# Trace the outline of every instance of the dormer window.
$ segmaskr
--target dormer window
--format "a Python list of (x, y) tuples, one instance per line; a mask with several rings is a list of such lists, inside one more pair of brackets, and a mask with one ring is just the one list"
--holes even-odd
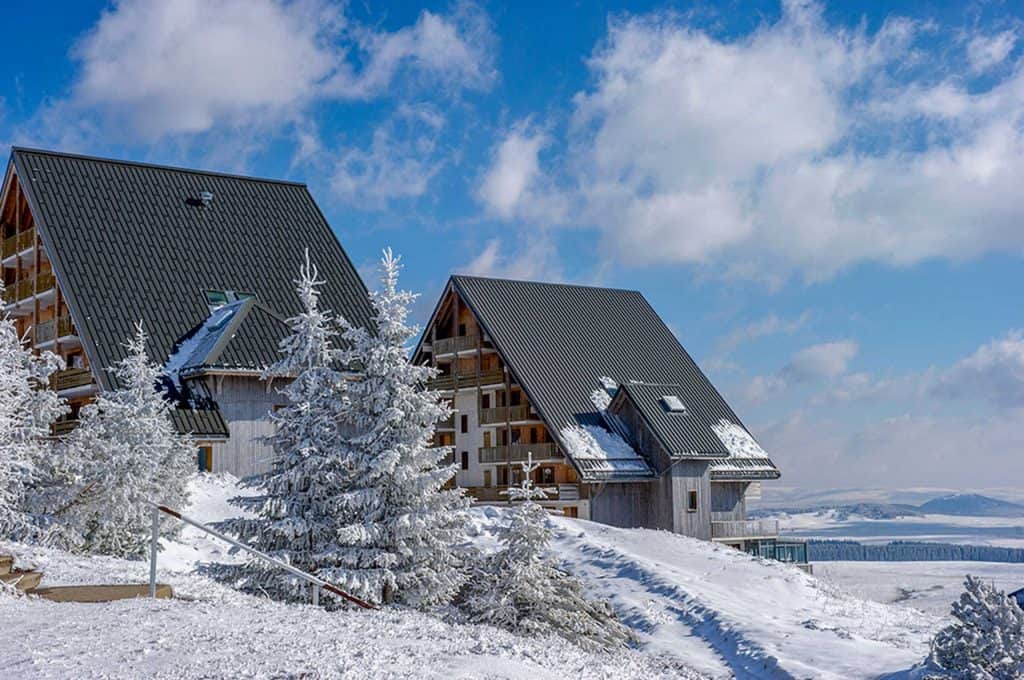
[(204, 293), (208, 308), (211, 313), (215, 311), (226, 304), (251, 297), (255, 295), (251, 293), (237, 292), (229, 290), (206, 290)]
[(680, 398), (674, 395), (663, 395), (661, 398), (664, 406), (667, 411), (671, 413), (686, 413), (686, 407)]

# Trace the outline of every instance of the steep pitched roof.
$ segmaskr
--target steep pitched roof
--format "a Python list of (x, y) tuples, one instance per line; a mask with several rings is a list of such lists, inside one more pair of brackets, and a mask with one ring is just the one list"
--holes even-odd
[[(125, 355), (124, 341), (132, 334), (135, 322), (141, 319), (150, 337), (150, 357), (164, 364), (178, 339), (210, 315), (204, 290), (252, 293), (270, 314), (247, 314), (247, 325), (221, 353), (222, 361), (258, 369), (275, 358), (279, 336), (272, 318), (287, 318), (300, 310), (294, 284), (305, 247), (327, 281), (321, 295), (322, 306), (361, 325), (370, 323), (371, 310), (365, 286), (304, 184), (18, 148), (13, 149), (12, 159), (59, 280), (93, 366), (110, 366)], [(203, 191), (213, 193), (212, 203), (205, 208), (199, 199)], [(111, 380), (106, 371), (97, 371), (104, 383)]]
[[(450, 282), (465, 301), (564, 450), (570, 449), (562, 439), (563, 428), (579, 426), (603, 426), (603, 418), (590, 398), (606, 375), (621, 384), (633, 381), (674, 385), (690, 404), (704, 412), (709, 423), (724, 418), (737, 424), (742, 423), (640, 292), (636, 291), (454, 275)], [(729, 455), (710, 429), (694, 428), (685, 443), (716, 456)]]
[[(714, 431), (713, 427), (722, 419), (735, 420), (735, 416), (723, 400), (707, 399), (701, 392), (711, 384), (658, 384), (627, 381), (618, 386), (623, 398), (627, 398), (631, 401), (671, 457), (728, 457), (730, 452)], [(685, 408), (685, 412), (672, 412), (665, 403), (664, 397), (678, 397)]]

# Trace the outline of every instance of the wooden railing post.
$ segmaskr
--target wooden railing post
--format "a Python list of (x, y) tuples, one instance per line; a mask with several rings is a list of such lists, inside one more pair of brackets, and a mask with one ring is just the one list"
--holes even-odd
[(159, 516), (160, 512), (157, 507), (153, 507), (151, 511), (151, 535), (150, 558), (150, 576), (149, 593), (151, 598), (155, 598), (157, 586), (156, 577), (159, 531)]

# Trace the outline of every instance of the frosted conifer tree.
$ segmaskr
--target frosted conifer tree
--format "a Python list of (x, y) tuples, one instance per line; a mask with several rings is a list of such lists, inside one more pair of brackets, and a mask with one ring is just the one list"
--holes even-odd
[(535, 500), (547, 498), (547, 490), (533, 486), (531, 475), (538, 466), (532, 462), (532, 454), (528, 454), (527, 461), (522, 464), (523, 479), (520, 487), (511, 487), (507, 492), (511, 499), (520, 502), (511, 512), (511, 521), (499, 538), (502, 548), (487, 558), (467, 590), (464, 603), (471, 620), (531, 635), (556, 634), (587, 648), (610, 649), (627, 645), (632, 639), (628, 630), (618, 622), (608, 603), (590, 601), (584, 596), (581, 582), (561, 569), (546, 555), (552, 535), (546, 512)]
[(956, 621), (938, 632), (932, 642), (932, 647), (928, 662), (934, 668), (941, 669), (947, 676), (975, 680), (1000, 680), (1024, 677), (1024, 611), (1004, 593), (985, 583), (979, 578), (968, 575), (965, 581), (965, 591), (952, 606), (952, 614)]
[[(70, 436), (69, 447), (85, 458), (82, 475), (83, 487), (63, 517), (81, 534), (83, 549), (89, 552), (128, 557), (145, 556), (149, 543), (151, 510), (146, 500), (179, 508), (188, 501), (187, 483), (194, 466), (195, 448), (190, 439), (177, 433), (171, 419), (172, 404), (156, 389), (161, 368), (148, 360), (146, 353), (147, 337), (140, 322), (134, 337), (126, 345), (129, 354), (113, 368), (119, 387), (115, 390), (100, 393), (95, 402), (82, 409), (79, 426)], [(162, 528), (162, 534), (173, 533), (180, 527), (169, 521)]]
[(419, 330), (406, 323), (414, 293), (398, 290), (399, 260), (388, 248), (381, 259), (381, 289), (370, 296), (375, 313), (372, 331), (343, 323), (346, 346), (342, 361), (358, 374), (348, 387), (350, 408), (345, 418), (353, 477), (343, 496), (349, 520), (338, 534), (346, 564), (320, 574), (373, 602), (396, 602), (422, 608), (450, 602), (464, 584), (469, 500), (459, 488), (445, 488), (456, 473), (455, 465), (445, 462), (452, 449), (432, 446), (436, 423), (452, 413), (437, 392), (424, 389), (425, 382), (436, 375), (436, 368), (413, 365), (408, 359), (409, 343)]
[[(39, 481), (38, 466), (48, 458), (50, 425), (67, 410), (66, 404), (48, 386), (50, 375), (63, 367), (63, 360), (48, 351), (35, 355), (23, 342), (17, 331), (15, 323), (6, 313), (0, 313), (0, 538), (28, 538), (34, 531), (32, 518), (25, 508), (26, 491)], [(4, 289), (0, 284), (0, 296)]]
[[(301, 267), (297, 288), (303, 311), (288, 320), (292, 333), (280, 343), (283, 357), (266, 371), (264, 379), (279, 377), (292, 379), (283, 391), (288, 405), (269, 415), (276, 427), (269, 441), (273, 449), (271, 468), (267, 474), (249, 480), (250, 485), (263, 489), (261, 495), (232, 499), (233, 503), (256, 514), (255, 518), (234, 518), (218, 525), (253, 547), (304, 570), (322, 576), (349, 562), (341, 553), (338, 529), (352, 517), (351, 503), (343, 496), (353, 477), (351, 450), (340, 429), (348, 409), (345, 375), (338, 369), (340, 356), (332, 344), (339, 332), (329, 311), (320, 309), (318, 288), (323, 284), (307, 253), (305, 265)], [(263, 593), (280, 600), (309, 600), (309, 585), (262, 561), (252, 560), (236, 565), (216, 565), (211, 570), (219, 578), (250, 592)], [(325, 598), (320, 601), (326, 606), (338, 604)]]

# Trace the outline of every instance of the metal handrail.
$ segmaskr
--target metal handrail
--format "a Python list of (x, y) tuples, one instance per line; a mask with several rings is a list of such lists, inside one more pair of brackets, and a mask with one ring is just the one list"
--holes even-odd
[(152, 509), (152, 526), (150, 560), (150, 597), (156, 598), (156, 573), (159, 531), (159, 516), (161, 512), (214, 536), (267, 562), (271, 563), (308, 582), (313, 585), (312, 598), (313, 605), (318, 605), (320, 590), (326, 590), (365, 609), (379, 609), (375, 606), (346, 592), (334, 585), (253, 548), (166, 506), (148, 502)]

